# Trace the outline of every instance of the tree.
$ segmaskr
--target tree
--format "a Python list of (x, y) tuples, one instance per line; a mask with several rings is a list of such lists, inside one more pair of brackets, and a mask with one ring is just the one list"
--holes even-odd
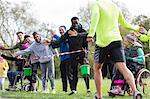
[(2, 43), (6, 46), (12, 46), (17, 42), (15, 34), (17, 31), (28, 32), (29, 32), (36, 27), (36, 26), (39, 22), (34, 18), (32, 13), (28, 13), (30, 12), (26, 9), (30, 9), (31, 4), (29, 2), (25, 2), (21, 5), (23, 6), (17, 4), (13, 4), (9, 2), (0, 0), (1, 5), (0, 6), (0, 38)]
[[(82, 23), (84, 28), (88, 30), (89, 30), (90, 24), (90, 8), (88, 4), (86, 7), (83, 7), (79, 8), (79, 12), (77, 14), (79, 18), (81, 23)], [(116, 4), (117, 4), (120, 9), (121, 9), (126, 20), (129, 21), (131, 20), (131, 14), (127, 8), (125, 4), (119, 1), (111, 0)]]

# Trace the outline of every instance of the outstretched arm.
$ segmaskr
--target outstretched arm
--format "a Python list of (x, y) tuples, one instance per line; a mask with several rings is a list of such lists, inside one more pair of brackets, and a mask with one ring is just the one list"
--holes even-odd
[(51, 42), (51, 45), (54, 49), (55, 48), (58, 46), (68, 38), (68, 33), (67, 32), (63, 35), (57, 40)]
[(121, 26), (123, 26), (125, 28), (138, 32), (140, 28), (139, 26), (132, 26), (131, 24), (127, 23), (127, 22), (124, 18), (122, 13), (120, 9), (119, 10), (119, 16), (118, 20)]

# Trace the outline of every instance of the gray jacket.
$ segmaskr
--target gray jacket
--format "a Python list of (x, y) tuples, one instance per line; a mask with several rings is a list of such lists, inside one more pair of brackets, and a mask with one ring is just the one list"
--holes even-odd
[(53, 49), (51, 48), (53, 47), (50, 47), (42, 43), (42, 40), (41, 43), (38, 43), (34, 41), (27, 49), (19, 51), (15, 53), (16, 56), (21, 55), (30, 54), (34, 54), (38, 56), (39, 57), (39, 61), (40, 63), (44, 63), (50, 61), (53, 57), (53, 53), (57, 53), (57, 51)]

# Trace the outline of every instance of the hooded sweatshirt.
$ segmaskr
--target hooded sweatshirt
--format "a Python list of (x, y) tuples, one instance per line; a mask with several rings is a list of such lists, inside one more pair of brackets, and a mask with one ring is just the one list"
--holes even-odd
[(43, 44), (44, 39), (41, 39), (41, 43), (37, 43), (35, 40), (27, 49), (20, 51), (16, 52), (15, 56), (27, 54), (32, 54), (33, 53), (39, 57), (39, 62), (42, 63), (50, 61), (51, 58), (53, 58), (53, 53), (56, 53), (56, 50), (52, 49), (52, 47), (50, 47), (47, 45)]

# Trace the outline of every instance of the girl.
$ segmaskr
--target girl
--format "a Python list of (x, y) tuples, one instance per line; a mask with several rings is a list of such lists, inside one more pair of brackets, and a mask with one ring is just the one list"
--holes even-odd
[(4, 89), (4, 85), (5, 77), (7, 77), (7, 72), (9, 68), (7, 61), (2, 57), (0, 55), (0, 91), (3, 91)]

